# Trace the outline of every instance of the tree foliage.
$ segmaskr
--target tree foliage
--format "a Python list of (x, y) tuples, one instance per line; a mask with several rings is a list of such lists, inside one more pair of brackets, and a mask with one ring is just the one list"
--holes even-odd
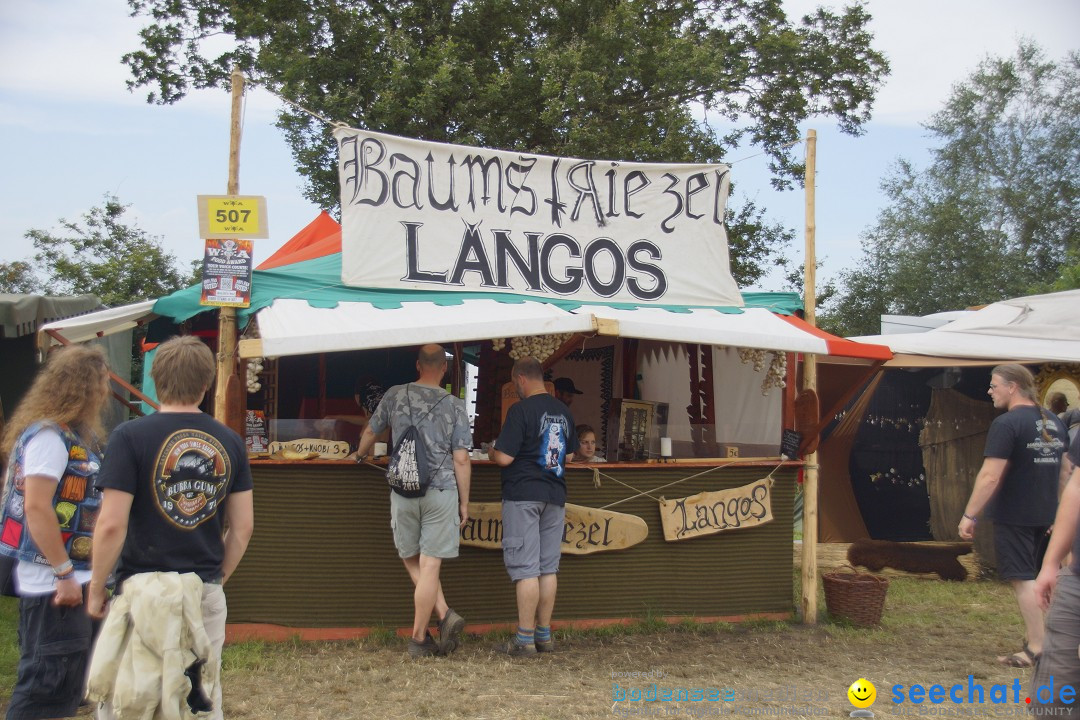
[(59, 220), (59, 232), (33, 229), (26, 233), (37, 251), (33, 264), (40, 278), (38, 289), (52, 295), (95, 294), (106, 306), (115, 306), (160, 297), (190, 284), (195, 280), (196, 262), (187, 270), (178, 265), (175, 256), (162, 249), (159, 238), (150, 235), (136, 225), (125, 222), (124, 214), (129, 206), (121, 204), (116, 197), (106, 194), (102, 206), (93, 208), (82, 216), (82, 222)]
[(32, 264), (26, 261), (14, 261), (10, 262), (0, 262), (0, 292), (4, 293), (27, 294), (32, 294), (40, 292), (42, 285), (40, 280), (36, 277)]
[(1080, 54), (1074, 52), (1060, 62), (1050, 62), (1035, 44), (1023, 40), (1012, 57), (985, 59), (968, 79), (956, 86), (943, 108), (925, 126), (940, 143), (925, 171), (901, 159), (881, 185), (890, 202), (863, 237), (863, 256), (855, 268), (841, 276), (845, 290), (831, 315), (831, 329), (848, 334), (878, 333), (880, 313), (920, 315), (988, 303), (1033, 292), (1076, 287), (1080, 237), (1076, 223), (1080, 215)]
[[(858, 135), (888, 67), (882, 55), (872, 49), (866, 10), (857, 4), (839, 13), (821, 9), (792, 24), (778, 0), (329, 0), (314, 2), (286, 0), (129, 0), (134, 12), (152, 20), (141, 32), (142, 48), (123, 56), (132, 73), (131, 88), (148, 87), (148, 101), (172, 104), (194, 88), (227, 87), (230, 68), (239, 66), (250, 79), (329, 119), (366, 129), (426, 139), (536, 153), (642, 161), (718, 161), (739, 143), (756, 145), (768, 152), (776, 185), (785, 186), (801, 176), (801, 166), (783, 145), (800, 138), (799, 123), (813, 116), (833, 117), (844, 131)], [(337, 207), (336, 148), (325, 124), (294, 108), (278, 117), (312, 201), (327, 209)], [(754, 238), (733, 233), (775, 259), (776, 232)], [(225, 52), (213, 41), (223, 35), (236, 40)]]

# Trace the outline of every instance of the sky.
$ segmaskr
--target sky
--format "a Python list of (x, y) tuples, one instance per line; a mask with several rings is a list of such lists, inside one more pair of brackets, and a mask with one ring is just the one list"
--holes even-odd
[[(201, 90), (170, 106), (147, 105), (144, 90), (128, 91), (121, 54), (138, 48), (138, 31), (147, 21), (131, 17), (125, 0), (21, 0), (0, 5), (0, 262), (31, 258), (32, 242), (24, 237), (28, 229), (55, 229), (59, 219), (77, 220), (110, 193), (131, 206), (127, 215), (184, 263), (202, 257), (203, 244), (198, 235), (196, 195), (226, 193), (230, 112), (228, 92)], [(878, 186), (899, 156), (923, 168), (929, 160), (930, 138), (922, 125), (946, 100), (954, 83), (962, 80), (988, 55), (1010, 55), (1021, 37), (1036, 40), (1053, 60), (1080, 48), (1080, 0), (1030, 0), (1021, 6), (1011, 0), (868, 0), (876, 48), (888, 57), (893, 71), (878, 95), (871, 121), (861, 137), (844, 136), (825, 117), (809, 121), (802, 128), (817, 130), (816, 248), (821, 284), (854, 265), (860, 252), (860, 234), (872, 225), (886, 201)], [(264, 90), (254, 89), (246, 95), (240, 165), (240, 193), (266, 196), (271, 238), (255, 241), (255, 262), (261, 262), (318, 215), (319, 208), (306, 201), (285, 140), (273, 123), (280, 102)], [(797, 231), (790, 258), (796, 265), (803, 260), (804, 197), (801, 190), (778, 193), (770, 188), (767, 159), (752, 148), (732, 152), (736, 205), (746, 196), (768, 210), (768, 217)], [(799, 17), (819, 5), (838, 7), (839, 3), (810, 0), (784, 0), (790, 17)], [(756, 289), (781, 290), (779, 279), (773, 275)]]

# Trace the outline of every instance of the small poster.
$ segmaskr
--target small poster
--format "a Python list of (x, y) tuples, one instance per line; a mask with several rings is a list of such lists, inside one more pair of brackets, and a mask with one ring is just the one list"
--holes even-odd
[(264, 411), (260, 410), (247, 410), (246, 414), (245, 429), (245, 434), (248, 454), (266, 453), (269, 451), (265, 415)]
[(238, 307), (250, 307), (250, 302), (253, 266), (252, 255), (254, 242), (244, 239), (206, 239), (205, 248), (200, 305)]

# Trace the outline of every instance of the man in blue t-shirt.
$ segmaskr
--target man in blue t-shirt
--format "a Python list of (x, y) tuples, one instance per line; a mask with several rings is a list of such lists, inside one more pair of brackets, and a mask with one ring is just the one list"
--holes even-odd
[(547, 393), (540, 363), (530, 356), (517, 360), (510, 375), (520, 400), (509, 409), (500, 434), (493, 449), (493, 460), (502, 468), (502, 542), (505, 566), (515, 585), (519, 618), (516, 638), (498, 649), (514, 656), (524, 656), (553, 650), (550, 627), (557, 587), (557, 579), (565, 515), (566, 488), (565, 468), (578, 444), (573, 417), (565, 404)]

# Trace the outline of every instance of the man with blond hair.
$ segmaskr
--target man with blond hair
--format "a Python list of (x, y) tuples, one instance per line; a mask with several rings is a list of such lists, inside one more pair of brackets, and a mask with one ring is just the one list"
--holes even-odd
[[(395, 545), (414, 585), (414, 621), (408, 652), (412, 658), (448, 654), (456, 650), (459, 636), (465, 625), (464, 619), (448, 606), (439, 579), (442, 560), (458, 556), (461, 527), (467, 522), (471, 469), (469, 453), (472, 443), (468, 417), (463, 401), (446, 392), (441, 383), (447, 370), (446, 355), (441, 345), (429, 344), (420, 349), (416, 365), (418, 381), (392, 387), (383, 396), (363, 432), (356, 455), (361, 461), (370, 451), (378, 435), (390, 426), (393, 440), (396, 444), (410, 426), (414, 426), (424, 441), (430, 477), (429, 487), (421, 497), (405, 497), (391, 491), (391, 523)], [(428, 628), (434, 610), (439, 619), (437, 637), (431, 637)]]
[[(219, 678), (227, 608), (223, 588), (244, 554), (253, 531), (253, 487), (244, 438), (198, 408), (216, 376), (213, 353), (194, 336), (173, 337), (158, 348), (151, 371), (160, 402), (159, 412), (121, 424), (113, 431), (96, 485), (104, 494), (94, 534), (92, 575), (89, 586), (88, 611), (99, 619), (107, 613), (106, 580), (114, 568), (118, 592), (123, 593), (126, 580), (149, 573), (195, 573), (202, 581), (202, 621), (211, 646), (209, 677)], [(213, 717), (223, 718), (220, 682), (216, 682), (212, 693)]]

